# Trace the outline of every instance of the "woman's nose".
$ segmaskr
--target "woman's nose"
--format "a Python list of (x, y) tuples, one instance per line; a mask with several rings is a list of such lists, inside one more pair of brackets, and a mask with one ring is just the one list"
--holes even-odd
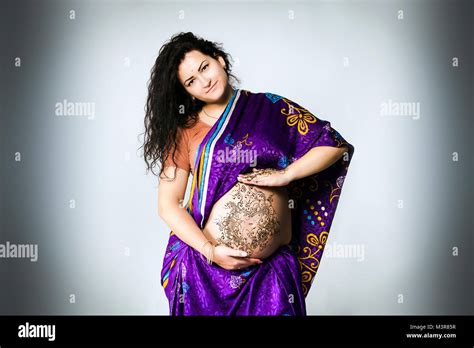
[(202, 86), (203, 84), (203, 88), (205, 91), (209, 90), (210, 86), (211, 88), (211, 80), (207, 80), (207, 79), (203, 82)]
[(205, 77), (201, 77), (203, 76), (199, 77), (199, 81), (200, 80), (202, 86), (206, 89), (208, 89), (210, 86), (211, 80)]

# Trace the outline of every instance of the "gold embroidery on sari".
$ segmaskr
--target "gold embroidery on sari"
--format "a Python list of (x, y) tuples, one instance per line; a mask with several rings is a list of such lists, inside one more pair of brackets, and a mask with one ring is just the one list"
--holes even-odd
[(323, 231), (320, 235), (320, 239), (313, 233), (308, 234), (306, 238), (306, 242), (311, 246), (305, 246), (301, 252), (301, 246), (298, 246), (297, 251), (298, 259), (300, 267), (302, 278), (302, 286), (304, 295), (306, 295), (308, 290), (305, 282), (311, 284), (314, 275), (315, 275), (320, 263), (320, 262), (316, 256), (317, 253), (321, 251), (326, 243), (328, 235), (328, 231)]
[(312, 124), (316, 123), (317, 119), (314, 115), (309, 112), (306, 108), (301, 107), (297, 107), (290, 103), (290, 101), (284, 98), (282, 99), (288, 106), (288, 110), (285, 110), (285, 108), (281, 109), (281, 113), (287, 117), (286, 121), (289, 126), (293, 126), (297, 125), (298, 132), (302, 135), (304, 135), (309, 131), (308, 123)]

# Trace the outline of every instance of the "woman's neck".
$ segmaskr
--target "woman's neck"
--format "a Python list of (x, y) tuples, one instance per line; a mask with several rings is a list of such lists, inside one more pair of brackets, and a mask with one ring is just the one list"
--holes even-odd
[(199, 114), (199, 117), (202, 122), (213, 125), (222, 113), (230, 100), (232, 96), (233, 90), (231, 86), (227, 85), (226, 91), (222, 97), (221, 100), (215, 103), (208, 103), (204, 105)]

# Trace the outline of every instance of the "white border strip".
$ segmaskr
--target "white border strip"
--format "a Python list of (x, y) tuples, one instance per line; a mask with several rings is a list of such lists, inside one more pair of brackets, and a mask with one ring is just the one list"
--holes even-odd
[(202, 229), (202, 226), (204, 219), (204, 212), (206, 204), (207, 195), (208, 181), (212, 164), (212, 158), (214, 150), (215, 145), (218, 139), (221, 137), (225, 130), (234, 110), (241, 93), (241, 89), (239, 89), (229, 112), (224, 123), (219, 132), (212, 143), (209, 151), (208, 164), (206, 170), (203, 191), (202, 203), (200, 208), (201, 216), (202, 216), (200, 224)]

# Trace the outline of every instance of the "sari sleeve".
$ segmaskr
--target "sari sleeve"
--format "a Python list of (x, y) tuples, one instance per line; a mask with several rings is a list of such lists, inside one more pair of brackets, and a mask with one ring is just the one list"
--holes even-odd
[(311, 149), (318, 146), (343, 147), (348, 147), (348, 163), (354, 152), (354, 146), (346, 141), (338, 131), (331, 126), (331, 122), (315, 116), (307, 109), (292, 100), (282, 97), (279, 103), (280, 113), (286, 116), (286, 123), (290, 142), (292, 146), (292, 161), (299, 159)]
[(189, 172), (191, 169), (189, 157), (189, 138), (187, 133), (183, 128), (178, 128), (177, 135), (177, 146), (174, 159), (176, 163), (176, 165), (173, 161), (172, 154), (173, 156), (174, 145), (171, 149), (166, 155), (163, 167), (177, 167), (185, 170)]
[(273, 100), (278, 99), (274, 104), (276, 114), (282, 121), (283, 133), (289, 143), (287, 156), (289, 164), (299, 159), (311, 149), (320, 146), (342, 147), (346, 145), (348, 149), (339, 160), (321, 172), (291, 182), (288, 186), (289, 199), (292, 204), (292, 240), (290, 245), (297, 255), (299, 262), (301, 273), (303, 293), (307, 295), (319, 266), (342, 190), (343, 186), (354, 151), (354, 146), (345, 140), (339, 132), (332, 127), (330, 122), (317, 117), (305, 108), (289, 99), (273, 95)]

